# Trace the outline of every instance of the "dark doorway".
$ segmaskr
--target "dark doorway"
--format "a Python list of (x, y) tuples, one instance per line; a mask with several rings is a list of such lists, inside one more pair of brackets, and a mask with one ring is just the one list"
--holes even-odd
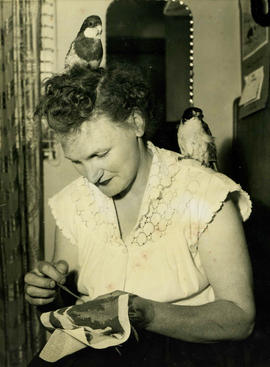
[(189, 107), (189, 16), (183, 7), (180, 13), (178, 8), (173, 12), (166, 13), (167, 1), (122, 0), (113, 1), (107, 12), (107, 34), (106, 38), (107, 64), (117, 61), (134, 63), (142, 67), (154, 91), (157, 109), (157, 128), (152, 140), (157, 146), (178, 151), (177, 136), (176, 134), (179, 120), (185, 108)]

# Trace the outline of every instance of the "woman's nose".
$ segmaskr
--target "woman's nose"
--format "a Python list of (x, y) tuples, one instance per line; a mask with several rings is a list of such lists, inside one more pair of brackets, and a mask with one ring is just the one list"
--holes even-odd
[(91, 164), (87, 163), (84, 168), (85, 170), (85, 174), (89, 182), (96, 184), (102, 176), (103, 175), (103, 171), (101, 168), (94, 166), (96, 165)]

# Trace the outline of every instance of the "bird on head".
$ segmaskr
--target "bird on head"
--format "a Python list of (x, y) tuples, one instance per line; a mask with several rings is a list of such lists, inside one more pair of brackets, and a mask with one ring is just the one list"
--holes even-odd
[(101, 40), (102, 28), (102, 22), (99, 16), (95, 15), (91, 15), (86, 18), (83, 23), (76, 37), (72, 43), (69, 49), (65, 58), (65, 69), (72, 67), (76, 63), (88, 65), (93, 69), (97, 69), (100, 65), (103, 55), (103, 49)]
[(200, 108), (194, 107), (190, 107), (185, 110), (182, 117), (177, 133), (177, 137), (178, 143), (181, 153), (180, 157), (182, 158), (194, 159), (198, 161), (203, 165), (217, 170), (217, 154), (215, 142), (209, 127), (207, 123), (203, 119), (204, 117), (203, 112)]

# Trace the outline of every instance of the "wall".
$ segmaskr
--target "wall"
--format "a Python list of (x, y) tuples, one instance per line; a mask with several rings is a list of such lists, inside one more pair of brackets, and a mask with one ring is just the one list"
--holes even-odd
[(231, 165), (230, 161), (233, 131), (233, 102), (241, 93), (240, 39), (240, 26), (239, 7), (238, 0), (185, 0), (185, 4), (189, 6), (192, 11), (194, 20), (194, 104), (203, 109), (206, 121), (209, 125), (216, 140), (221, 170), (230, 174)]
[(183, 17), (168, 16), (166, 23), (166, 34), (170, 40), (166, 42), (166, 66), (167, 88), (166, 103), (167, 121), (177, 121), (187, 107), (189, 107), (189, 28), (189, 17), (181, 16)]
[[(233, 131), (233, 100), (240, 95), (241, 82), (240, 69), (240, 33), (238, 0), (185, 0), (186, 5), (190, 5), (194, 18), (194, 101), (195, 105), (202, 108), (205, 114), (205, 121), (209, 123), (211, 129), (216, 138), (219, 154), (220, 164), (223, 171), (229, 172), (230, 168), (229, 156)], [(57, 54), (56, 71), (62, 71), (65, 55), (70, 45), (82, 23), (83, 19), (90, 14), (96, 13), (102, 17), (104, 25), (106, 10), (112, 0), (57, 0)], [(77, 173), (68, 161), (62, 160), (60, 166), (56, 167), (51, 166), (45, 161), (44, 166), (45, 212), (45, 240), (46, 258), (50, 258), (53, 250), (54, 221), (47, 207), (47, 199), (76, 177)]]

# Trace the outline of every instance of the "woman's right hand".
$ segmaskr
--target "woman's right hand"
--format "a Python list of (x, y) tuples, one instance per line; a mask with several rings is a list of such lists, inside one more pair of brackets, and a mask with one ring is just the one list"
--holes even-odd
[(25, 280), (25, 298), (30, 304), (39, 306), (48, 304), (54, 301), (57, 293), (56, 288), (57, 283), (64, 284), (66, 280), (66, 276), (68, 275), (68, 265), (66, 261), (61, 260), (56, 263), (53, 263), (45, 261), (39, 261), (35, 269), (25, 275), (24, 282)]

